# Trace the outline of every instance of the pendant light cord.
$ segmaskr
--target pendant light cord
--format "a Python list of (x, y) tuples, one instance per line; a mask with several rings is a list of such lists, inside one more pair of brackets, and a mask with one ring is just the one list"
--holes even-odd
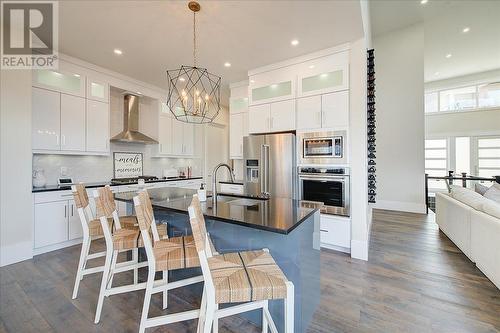
[(196, 41), (196, 12), (193, 12), (193, 63), (195, 68), (197, 65), (196, 50), (197, 52), (196, 46), (197, 48)]

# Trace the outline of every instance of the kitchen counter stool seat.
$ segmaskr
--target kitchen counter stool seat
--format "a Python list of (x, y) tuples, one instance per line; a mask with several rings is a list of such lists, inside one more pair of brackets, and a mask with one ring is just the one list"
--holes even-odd
[[(285, 333), (294, 333), (294, 284), (288, 280), (274, 260), (268, 250), (250, 251), (231, 253), (216, 255), (212, 253), (208, 239), (204, 218), (198, 196), (194, 195), (191, 204), (188, 209), (193, 234), (204, 278), (204, 286), (197, 332), (202, 333), (218, 332), (218, 319), (257, 309), (262, 309), (262, 332), (267, 333), (269, 329), (274, 333), (279, 333), (268, 309), (268, 300), (280, 299), (284, 300)], [(242, 303), (237, 305), (233, 305), (219, 309), (219, 304), (229, 304), (232, 303)]]
[[(171, 270), (199, 267), (199, 259), (196, 251), (193, 236), (186, 236), (160, 239), (154, 219), (154, 212), (147, 191), (143, 189), (134, 199), (135, 208), (148, 261), (148, 277), (141, 319), (139, 332), (143, 333), (147, 327), (154, 327), (198, 318), (200, 313), (199, 309), (192, 310), (155, 317), (148, 318), (149, 308), (152, 294), (160, 292), (163, 292), (163, 306), (166, 307), (168, 290), (174, 289), (204, 281), (202, 275), (171, 282), (168, 281), (168, 271)], [(163, 272), (163, 280), (155, 281), (155, 272)]]

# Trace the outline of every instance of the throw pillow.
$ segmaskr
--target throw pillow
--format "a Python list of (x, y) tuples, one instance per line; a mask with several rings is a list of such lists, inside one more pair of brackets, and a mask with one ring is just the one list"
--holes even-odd
[(489, 187), (486, 186), (478, 183), (476, 183), (475, 186), (475, 192), (476, 192), (484, 196), (484, 194), (485, 194), (487, 190), (488, 192)]
[(488, 189), (484, 195), (484, 197), (485, 197), (496, 202), (500, 204), (500, 185), (499, 183), (495, 183)]
[(497, 218), (500, 219), (500, 204), (488, 199), (484, 201), (482, 211), (487, 214)]
[(482, 205), (484, 201), (484, 197), (478, 193), (469, 189), (459, 186), (455, 185), (451, 185), (450, 190), (451, 196), (455, 199), (469, 206), (474, 209), (478, 210), (482, 210)]

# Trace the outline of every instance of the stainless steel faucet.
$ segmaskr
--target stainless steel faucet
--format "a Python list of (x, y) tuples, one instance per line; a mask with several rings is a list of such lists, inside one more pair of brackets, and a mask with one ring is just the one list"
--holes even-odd
[(225, 163), (219, 163), (214, 169), (212, 175), (212, 205), (213, 209), (216, 209), (217, 203), (217, 172), (219, 168), (224, 166), (225, 167), (229, 170), (230, 174), (231, 182), (234, 182), (234, 175), (233, 171), (229, 165)]

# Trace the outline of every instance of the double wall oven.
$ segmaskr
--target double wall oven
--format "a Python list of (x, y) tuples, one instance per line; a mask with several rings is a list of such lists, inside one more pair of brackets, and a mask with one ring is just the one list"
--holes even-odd
[(346, 135), (345, 131), (340, 131), (336, 132), (325, 132), (303, 133), (299, 134), (298, 139), (298, 146), (302, 148), (299, 149), (298, 156), (299, 165), (298, 169), (299, 189), (299, 195), (301, 200), (310, 201), (317, 201), (325, 203), (320, 213), (346, 216), (350, 216), (350, 175), (349, 168), (344, 166), (347, 162), (344, 146), (346, 141)]

